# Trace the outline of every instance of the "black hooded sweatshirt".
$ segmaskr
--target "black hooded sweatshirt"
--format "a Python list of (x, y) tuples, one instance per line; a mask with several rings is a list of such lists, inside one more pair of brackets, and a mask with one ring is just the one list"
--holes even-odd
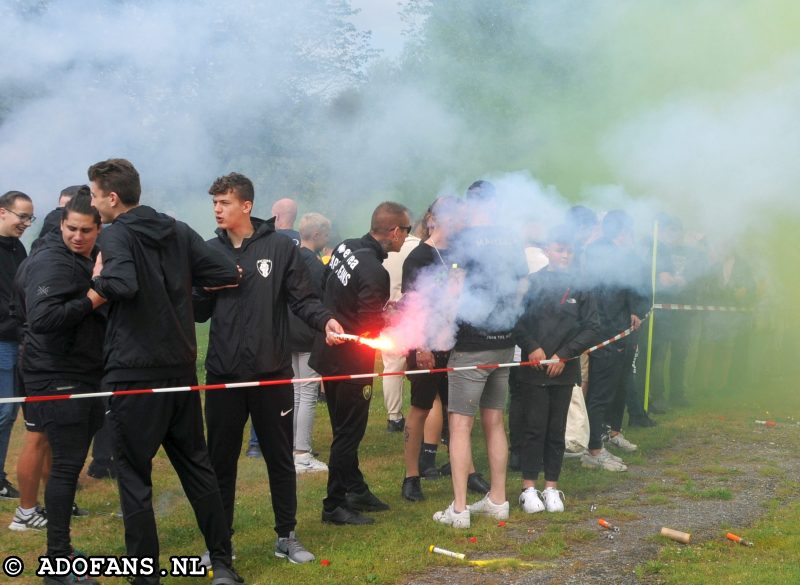
[(102, 308), (94, 311), (86, 293), (90, 287), (94, 260), (73, 252), (66, 246), (60, 232), (49, 232), (40, 239), (36, 249), (20, 267), (15, 280), (15, 313), (24, 324), (23, 347), (21, 366), (23, 378), (26, 383), (58, 378), (98, 383), (103, 373), (103, 346), (105, 319)]
[(195, 289), (195, 319), (201, 322), (211, 319), (206, 371), (222, 377), (248, 378), (281, 371), (291, 367), (291, 353), (289, 343), (289, 324), (287, 306), (308, 325), (322, 332), (333, 314), (323, 306), (312, 285), (309, 271), (293, 241), (275, 231), (273, 218), (266, 221), (251, 217), (254, 234), (243, 241), (240, 248), (234, 248), (225, 230), (217, 229), (217, 237), (208, 241), (209, 247), (222, 254), (242, 269), (242, 276), (238, 287), (207, 293), (199, 288)]
[(0, 236), (0, 341), (19, 342), (21, 337), (21, 322), (11, 314), (10, 307), (13, 295), (13, 283), (17, 270), (27, 256), (26, 250), (18, 238), (12, 237)]
[[(596, 343), (602, 341), (596, 303), (591, 294), (577, 289), (570, 274), (545, 269), (529, 275), (529, 286), (524, 303), (524, 312), (515, 329), (516, 342), (522, 348), (522, 361), (527, 361), (530, 353), (539, 348), (543, 349), (548, 359), (555, 354), (564, 359), (575, 358)], [(545, 369), (526, 367), (520, 369), (520, 379), (526, 383), (548, 386), (555, 385), (571, 385), (580, 383), (580, 360), (574, 359), (565, 364), (562, 374), (553, 378), (548, 377)]]
[[(336, 247), (329, 263), (324, 293), (324, 303), (332, 312), (347, 333), (377, 338), (384, 326), (384, 308), (390, 297), (390, 281), (389, 274), (381, 263), (388, 256), (379, 243), (369, 233), (361, 238), (346, 240)], [(334, 346), (326, 346), (323, 336), (319, 335), (315, 340), (309, 364), (314, 370), (324, 375), (370, 373), (374, 369), (375, 349), (349, 342)]]
[(105, 342), (105, 382), (133, 382), (190, 376), (196, 373), (196, 344), (192, 294), (192, 286), (221, 286), (238, 282), (238, 273), (234, 263), (217, 250), (213, 250), (189, 226), (147, 206), (139, 206), (119, 216), (101, 232), (98, 242), (104, 265), (101, 275), (94, 280), (93, 288), (110, 303)]

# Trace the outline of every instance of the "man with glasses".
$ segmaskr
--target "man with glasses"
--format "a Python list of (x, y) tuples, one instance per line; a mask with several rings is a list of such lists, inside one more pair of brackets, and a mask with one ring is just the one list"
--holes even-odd
[[(373, 212), (370, 232), (360, 238), (345, 240), (335, 248), (329, 263), (323, 301), (346, 332), (371, 337), (378, 336), (384, 325), (384, 309), (390, 297), (390, 277), (382, 263), (389, 253), (399, 251), (411, 229), (410, 214), (405, 206), (392, 202), (383, 202)], [(374, 523), (373, 519), (360, 513), (366, 511), (381, 511), (390, 508), (371, 492), (359, 468), (358, 448), (366, 430), (370, 400), (372, 395), (372, 380), (326, 382), (325, 388), (333, 435), (330, 453), (327, 495), (323, 502), (322, 521), (326, 523), (361, 525)], [(374, 372), (375, 350), (363, 345), (351, 343), (327, 347), (323, 335), (318, 335), (308, 364), (321, 375), (358, 374)]]
[[(12, 283), (18, 268), (27, 255), (26, 250), (19, 240), (25, 231), (36, 219), (33, 214), (33, 203), (29, 196), (19, 191), (9, 191), (0, 197), (0, 271), (3, 275), (0, 279), (0, 397), (5, 398), (14, 396), (15, 374), (21, 330), (21, 325), (15, 317), (10, 314), (10, 303), (12, 296)], [(18, 411), (16, 404), (1, 404), (0, 409), (0, 499), (18, 499), (19, 493), (8, 480), (4, 468), (12, 428)]]

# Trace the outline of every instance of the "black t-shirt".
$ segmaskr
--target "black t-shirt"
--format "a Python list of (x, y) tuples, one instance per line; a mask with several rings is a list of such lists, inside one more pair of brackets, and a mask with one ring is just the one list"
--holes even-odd
[(438, 249), (422, 241), (415, 249), (410, 252), (403, 264), (402, 271), (401, 291), (404, 293), (414, 290), (414, 286), (421, 273), (428, 273), (427, 267), (439, 268), (443, 271), (449, 270), (452, 264), (448, 263), (449, 255), (448, 250)]

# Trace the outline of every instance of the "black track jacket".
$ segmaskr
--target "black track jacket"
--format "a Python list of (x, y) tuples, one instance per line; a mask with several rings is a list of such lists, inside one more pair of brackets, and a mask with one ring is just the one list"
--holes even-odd
[(20, 267), (15, 280), (15, 313), (25, 323), (21, 367), (25, 383), (60, 378), (98, 383), (103, 373), (103, 347), (105, 320), (102, 308), (95, 312), (86, 294), (90, 287), (94, 260), (72, 252), (64, 243), (61, 233), (51, 231), (40, 239), (37, 248)]
[[(522, 351), (522, 358), (525, 362), (532, 351), (542, 347), (548, 359), (554, 354), (564, 359), (577, 357), (587, 349), (602, 340), (599, 332), (600, 326), (596, 304), (591, 294), (576, 289), (572, 275), (545, 268), (529, 276), (529, 285), (524, 304), (524, 312), (515, 329), (515, 338)], [(580, 363), (577, 358), (566, 363), (561, 375), (554, 378), (547, 377), (546, 370), (526, 367), (520, 369), (520, 380), (539, 385), (571, 385), (580, 383)]]
[[(336, 247), (329, 263), (324, 295), (324, 305), (329, 308), (347, 333), (376, 337), (384, 327), (384, 308), (390, 296), (390, 277), (382, 263), (387, 256), (380, 244), (368, 233), (361, 238), (346, 240)], [(323, 375), (368, 373), (374, 370), (375, 351), (365, 346), (349, 342), (335, 346), (326, 346), (323, 337), (318, 335), (315, 340), (309, 364), (313, 369)]]
[(110, 303), (105, 342), (105, 382), (136, 382), (194, 375), (196, 366), (196, 342), (191, 286), (218, 286), (237, 283), (238, 275), (235, 264), (218, 251), (212, 249), (186, 224), (146, 206), (139, 206), (119, 216), (101, 232), (98, 242), (104, 265), (101, 275), (94, 280), (93, 288)]
[(13, 282), (18, 268), (27, 256), (26, 250), (18, 238), (0, 236), (0, 341), (20, 342), (21, 333), (21, 322), (11, 314), (10, 307), (12, 303), (13, 291)]
[(243, 272), (239, 287), (208, 293), (199, 288), (195, 288), (196, 319), (201, 322), (211, 318), (211, 324), (206, 368), (207, 372), (223, 377), (247, 378), (277, 372), (291, 367), (291, 358), (287, 306), (304, 321), (316, 330), (323, 331), (327, 321), (334, 316), (324, 307), (314, 292), (309, 272), (293, 240), (275, 232), (274, 218), (266, 221), (251, 217), (255, 232), (237, 249), (233, 248), (225, 230), (218, 229), (216, 238), (209, 240), (208, 245), (239, 266)]

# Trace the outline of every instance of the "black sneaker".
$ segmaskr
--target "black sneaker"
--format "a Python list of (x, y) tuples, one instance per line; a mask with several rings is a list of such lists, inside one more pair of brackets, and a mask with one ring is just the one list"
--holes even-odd
[(629, 419), (629, 426), (634, 427), (650, 428), (651, 427), (657, 426), (657, 422), (646, 415), (645, 416), (635, 417)]
[(19, 499), (19, 493), (17, 489), (5, 478), (0, 485), (0, 499), (12, 500)]
[(223, 565), (217, 565), (212, 568), (213, 574), (211, 585), (242, 585), (246, 581), (231, 567), (227, 567)]
[(79, 507), (76, 502), (73, 502), (72, 509), (71, 513), (73, 517), (85, 517), (90, 515), (89, 511), (85, 509)]
[(467, 489), (477, 494), (486, 495), (491, 489), (489, 482), (478, 472), (474, 472), (468, 475)]
[(322, 523), (340, 525), (366, 525), (374, 523), (374, 519), (363, 515), (355, 511), (341, 507), (337, 507), (332, 511), (327, 511), (323, 509), (322, 516)]
[(100, 583), (94, 579), (85, 575), (81, 576), (77, 576), (73, 572), (65, 576), (45, 576), (43, 581), (44, 585), (100, 585)]
[(387, 420), (387, 432), (403, 432), (405, 425), (405, 418), (401, 418), (397, 420)]
[(441, 479), (442, 475), (441, 471), (435, 467), (431, 467), (420, 471), (420, 478), (427, 480), (432, 480)]
[(360, 493), (352, 492), (347, 492), (346, 497), (347, 507), (353, 510), (361, 512), (376, 512), (389, 510), (390, 506), (378, 498), (368, 489), (364, 492)]
[(96, 479), (116, 479), (116, 472), (113, 463), (103, 463), (93, 460), (90, 464), (86, 474)]
[(450, 476), (451, 474), (451, 465), (449, 461), (448, 462), (442, 465), (439, 469), (440, 474), (443, 476)]
[(416, 502), (425, 500), (421, 487), (419, 476), (413, 476), (411, 477), (406, 477), (403, 481), (401, 493), (403, 498), (409, 501)]

